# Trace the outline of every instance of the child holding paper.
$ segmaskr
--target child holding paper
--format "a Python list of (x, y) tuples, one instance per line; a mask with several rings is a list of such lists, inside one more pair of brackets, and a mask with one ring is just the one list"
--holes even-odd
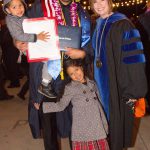
[[(25, 4), (24, 0), (4, 0), (3, 11), (7, 14), (6, 19), (6, 23), (10, 33), (13, 38), (20, 41), (27, 42), (36, 42), (37, 40), (41, 40), (46, 42), (47, 39), (49, 39), (49, 36), (47, 32), (44, 32), (44, 31), (38, 34), (32, 34), (24, 33), (22, 25), (23, 20), (27, 18), (25, 15), (26, 2)], [(47, 65), (46, 61), (43, 66), (42, 75), (42, 83), (39, 89), (38, 90), (40, 93), (50, 98), (54, 98), (56, 97), (50, 85), (52, 78), (50, 74), (48, 74)]]

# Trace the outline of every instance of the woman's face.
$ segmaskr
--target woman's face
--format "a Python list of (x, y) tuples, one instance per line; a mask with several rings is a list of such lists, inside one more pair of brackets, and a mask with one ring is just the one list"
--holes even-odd
[(70, 66), (67, 68), (67, 72), (69, 76), (73, 81), (77, 81), (83, 83), (85, 82), (84, 74), (83, 69), (82, 67), (76, 66)]
[(109, 16), (110, 12), (110, 8), (108, 2), (108, 0), (94, 0), (93, 5), (93, 7), (95, 11), (100, 17), (105, 18)]

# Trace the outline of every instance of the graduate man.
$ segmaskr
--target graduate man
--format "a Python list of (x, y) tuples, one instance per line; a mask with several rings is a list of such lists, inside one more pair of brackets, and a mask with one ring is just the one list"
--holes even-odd
[[(41, 109), (42, 101), (50, 101), (38, 93), (38, 88), (41, 82), (41, 74), (43, 63), (39, 62), (35, 62), (30, 64), (30, 88), (29, 111), (29, 123), (31, 128), (32, 134), (34, 138), (39, 138), (41, 134), (40, 130), (42, 123), (43, 130), (43, 134), (45, 150), (58, 150), (57, 135), (57, 129), (59, 134), (61, 137), (65, 137), (69, 136), (71, 127), (71, 106), (68, 107), (64, 112), (47, 114), (43, 114)], [(81, 59), (86, 58), (85, 61), (88, 65), (91, 61), (89, 60), (90, 50), (90, 22), (88, 14), (83, 9), (80, 4), (75, 2), (71, 0), (51, 0), (47, 1), (41, 0), (36, 0), (31, 9), (27, 11), (27, 15), (31, 18), (44, 17), (56, 17), (58, 24), (64, 25), (75, 26), (82, 26), (81, 49), (67, 48), (63, 60), (66, 61), (68, 56), (72, 59)], [(57, 94), (58, 98), (62, 95), (66, 80), (61, 80), (61, 77), (59, 76), (53, 85), (54, 89)], [(15, 42), (17, 48), (23, 51), (27, 50), (27, 44), (20, 41)], [(56, 117), (57, 119), (57, 128), (56, 127)], [(39, 106), (41, 108), (38, 110)]]

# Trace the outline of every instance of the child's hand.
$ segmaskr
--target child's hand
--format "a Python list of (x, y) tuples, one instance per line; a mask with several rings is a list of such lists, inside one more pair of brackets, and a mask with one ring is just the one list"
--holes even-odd
[(47, 39), (49, 39), (50, 35), (49, 36), (49, 32), (45, 32), (44, 31), (40, 32), (37, 36), (37, 39), (40, 40), (45, 41), (46, 43)]
[(40, 106), (40, 104), (39, 103), (35, 103), (33, 104), (36, 109), (39, 110)]

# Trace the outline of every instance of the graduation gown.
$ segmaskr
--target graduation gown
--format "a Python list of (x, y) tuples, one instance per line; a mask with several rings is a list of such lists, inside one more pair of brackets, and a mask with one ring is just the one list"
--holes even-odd
[[(143, 47), (138, 30), (134, 27), (130, 21), (123, 14), (115, 13), (108, 18), (104, 19), (100, 18), (97, 21), (97, 25), (93, 37), (92, 42), (95, 54), (94, 65), (94, 76), (98, 86), (99, 92), (102, 98), (102, 102), (105, 113), (109, 122), (110, 142), (110, 146), (111, 150), (121, 150), (125, 147), (129, 147), (131, 143), (133, 123), (134, 119), (134, 115), (131, 108), (125, 103), (131, 98), (137, 99), (145, 96), (147, 89), (146, 79), (145, 74), (145, 57), (143, 53)], [(97, 60), (102, 61), (102, 65), (99, 69), (96, 65)]]
[[(42, 78), (42, 69), (43, 63), (39, 62), (35, 62), (37, 63), (30, 63), (30, 89), (29, 96), (30, 94), (29, 100), (28, 115), (29, 123), (33, 137), (38, 139), (41, 135), (41, 123), (39, 111), (34, 108), (33, 103), (41, 103), (45, 98), (38, 92), (38, 88), (41, 83)], [(89, 15), (83, 9), (79, 3), (78, 6), (78, 14), (81, 22), (82, 30), (82, 36), (81, 43), (82, 49), (86, 51), (87, 55), (90, 55), (90, 49), (87, 47), (90, 47), (89, 40), (90, 42), (90, 24)], [(58, 132), (61, 137), (65, 137), (69, 136), (71, 128), (71, 106), (64, 111), (56, 114)], [(43, 7), (44, 3), (49, 1), (40, 0), (36, 0), (31, 9), (28, 9), (27, 14), (28, 17), (31, 18), (43, 17), (47, 17), (47, 15), (45, 7)], [(62, 95), (66, 82), (60, 79), (60, 75), (55, 81), (53, 84), (53, 87), (55, 91), (59, 97)], [(71, 25), (70, 13), (65, 12), (64, 14), (66, 21), (67, 25)], [(88, 56), (86, 62), (89, 63), (90, 61), (89, 57)], [(67, 4), (66, 8), (67, 7), (71, 8)]]

